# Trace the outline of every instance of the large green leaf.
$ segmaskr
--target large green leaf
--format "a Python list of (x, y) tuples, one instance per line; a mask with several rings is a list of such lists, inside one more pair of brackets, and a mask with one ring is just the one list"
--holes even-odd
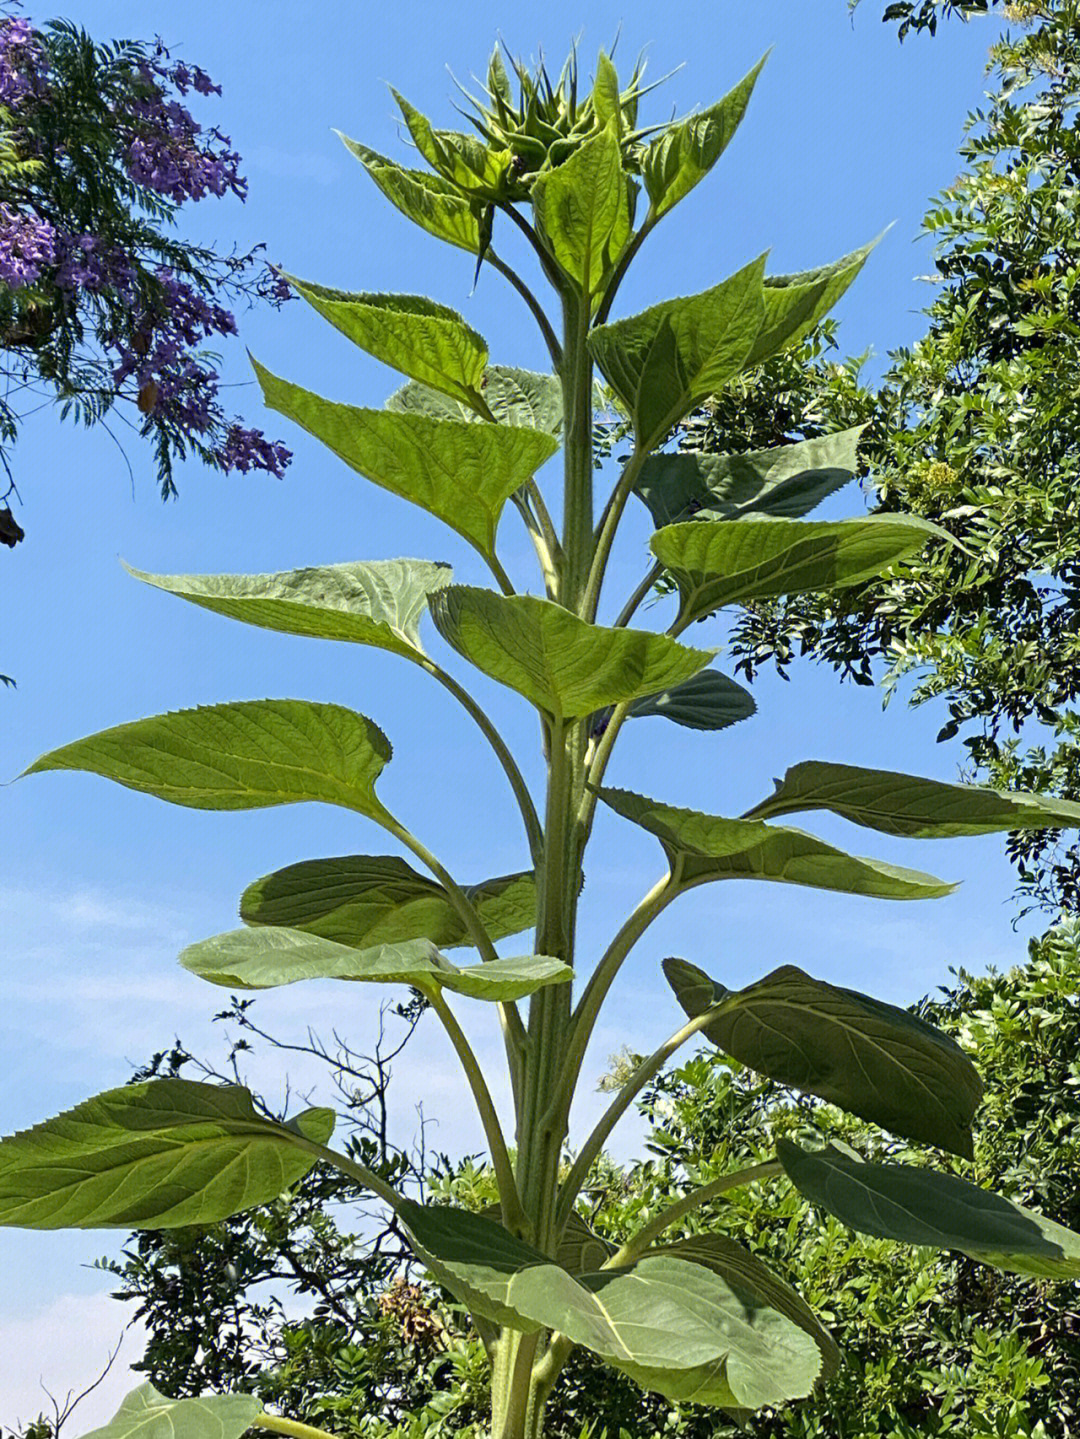
[(671, 1397), (754, 1408), (808, 1394), (821, 1367), (817, 1345), (797, 1324), (771, 1308), (750, 1302), (709, 1267), (665, 1255), (647, 1256), (628, 1270), (607, 1270), (576, 1276), (488, 1219), (461, 1210), (407, 1203), (400, 1212), (419, 1254), (435, 1277), (466, 1303), (472, 1312), (527, 1333), (543, 1327), (560, 1332), (625, 1372), (644, 1386)]
[[(240, 916), (247, 924), (298, 929), (357, 949), (424, 938), (445, 949), (473, 943), (443, 887), (395, 856), (346, 856), (300, 862), (251, 883), (241, 897)], [(534, 927), (536, 920), (536, 882), (531, 871), (498, 877), (464, 889), (493, 941)]]
[(315, 1162), (302, 1141), (325, 1144), (333, 1131), (334, 1113), (329, 1109), (308, 1109), (286, 1125), (257, 1113), (247, 1089), (163, 1078), (108, 1091), (52, 1119), (0, 1141), (0, 1224), (38, 1229), (79, 1228), (155, 1229), (211, 1224), (271, 1200), (304, 1176)]
[(611, 125), (579, 146), (563, 164), (540, 173), (531, 191), (539, 231), (547, 238), (557, 263), (589, 296), (595, 295), (607, 273), (612, 269), (631, 234), (631, 225), (627, 176), (622, 165), (620, 144)]
[(1010, 1200), (943, 1172), (908, 1166), (863, 1163), (831, 1145), (813, 1153), (783, 1139), (777, 1143), (778, 1156), (789, 1178), (806, 1198), (857, 1231), (910, 1244), (954, 1250), (1003, 1270), (1061, 1281), (1080, 1279), (1080, 1235)]
[(554, 438), (525, 427), (431, 419), (419, 414), (364, 409), (333, 402), (276, 377), (253, 360), (267, 405), (297, 422), (364, 477), (436, 515), (487, 555), (493, 554), (496, 528), (504, 503), (557, 449)]
[(339, 804), (381, 821), (387, 813), (374, 793), (374, 783), (391, 756), (390, 741), (371, 720), (339, 705), (290, 700), (262, 700), (202, 707), (156, 716), (108, 729), (41, 756), (24, 773), (75, 769), (99, 774), (133, 789), (189, 807), (218, 810), (242, 810), (309, 801)]
[(263, 1408), (261, 1401), (251, 1395), (236, 1394), (180, 1399), (167, 1398), (147, 1383), (127, 1395), (111, 1421), (85, 1435), (82, 1439), (238, 1439), (252, 1425)]
[(743, 79), (721, 100), (704, 111), (668, 125), (645, 149), (641, 157), (641, 170), (654, 218), (658, 219), (665, 214), (705, 177), (723, 153), (742, 119), (759, 74), (767, 57), (763, 57)]
[(912, 516), (876, 515), (860, 519), (828, 521), (745, 519), (734, 522), (694, 520), (659, 529), (650, 540), (653, 553), (678, 584), (682, 600), (681, 621), (701, 619), (724, 606), (778, 595), (802, 593), (853, 585), (877, 575), (899, 561), (921, 550), (930, 537), (942, 537), (943, 532), (930, 523)]
[(485, 673), (519, 692), (546, 712), (566, 720), (582, 717), (611, 705), (649, 695), (690, 677), (710, 662), (715, 652), (692, 649), (653, 632), (593, 626), (556, 603), (530, 596), (505, 596), (483, 589), (452, 585), (431, 598), (431, 613), (438, 630), (455, 649)]
[(424, 654), (418, 629), (431, 593), (451, 582), (451, 566), (422, 560), (401, 560), (356, 562), (259, 575), (156, 575), (129, 568), (131, 574), (148, 584), (226, 616), (279, 632), (373, 645), (414, 659)]
[(865, 425), (819, 438), (738, 455), (715, 455), (703, 453), (658, 453), (648, 457), (634, 490), (650, 510), (656, 528), (691, 519), (734, 519), (748, 516), (799, 519), (854, 477), (857, 467), (857, 450)]
[(770, 1270), (753, 1254), (736, 1241), (723, 1234), (706, 1233), (651, 1247), (648, 1254), (666, 1254), (702, 1265), (721, 1275), (733, 1289), (747, 1291), (758, 1300), (785, 1315), (814, 1340), (821, 1354), (823, 1379), (831, 1377), (839, 1368), (840, 1352), (831, 1335), (800, 1295)]
[(743, 368), (761, 326), (764, 311), (762, 293), (765, 259), (763, 255), (717, 286), (698, 295), (666, 301), (636, 315), (593, 329), (588, 342), (598, 366), (633, 420), (639, 449), (652, 450), (694, 405), (719, 389)]
[(504, 179), (513, 156), (509, 150), (495, 151), (477, 136), (434, 128), (429, 120), (395, 90), (391, 89), (411, 136), (422, 156), (443, 179), (448, 181), (464, 194), (487, 201), (496, 201), (503, 198), (505, 188)]
[(731, 820), (665, 805), (628, 791), (602, 788), (597, 793), (611, 809), (653, 833), (660, 841), (674, 870), (677, 865), (684, 888), (721, 879), (748, 879), (771, 880), (886, 899), (923, 899), (943, 896), (956, 887), (929, 875), (871, 859), (852, 856), (802, 831), (751, 820)]
[(747, 366), (759, 364), (773, 355), (797, 343), (830, 311), (850, 286), (878, 241), (876, 240), (828, 265), (803, 272), (768, 277), (765, 281), (763, 321), (758, 335), (746, 362)]
[(425, 383), (475, 408), (488, 356), (487, 343), (456, 311), (423, 296), (351, 293), (300, 280), (288, 274), (289, 283), (320, 314), (363, 350), (418, 382)]
[[(563, 409), (561, 382), (555, 374), (534, 372), (506, 366), (487, 366), (480, 387), (484, 403), (497, 423), (526, 427), (556, 436), (561, 433)], [(386, 408), (395, 412), (426, 415), (432, 418), (479, 422), (481, 418), (469, 405), (452, 399), (429, 386), (414, 381), (402, 386), (387, 401)]]
[(480, 252), (480, 229), (476, 210), (453, 184), (429, 172), (405, 168), (337, 131), (345, 145), (360, 162), (379, 189), (405, 216), (432, 235), (473, 254)]
[(712, 980), (705, 972), (681, 959), (665, 959), (664, 972), (686, 1014), (692, 1018), (716, 1007), (716, 1016), (702, 1032), (719, 1049), (755, 1071), (788, 1086), (816, 1096), (902, 1136), (972, 1158), (971, 1122), (984, 1089), (974, 1065), (950, 1037), (908, 1012), (855, 991), (816, 980), (795, 966), (784, 965), (746, 988), (733, 992)]
[(689, 728), (712, 731), (721, 730), (756, 713), (756, 705), (749, 691), (719, 671), (706, 669), (680, 684), (659, 693), (634, 701), (629, 710), (630, 717), (661, 716)]
[(810, 760), (789, 768), (782, 781), (777, 781), (775, 793), (748, 813), (758, 818), (817, 809), (829, 810), (861, 825), (894, 835), (926, 838), (961, 836), (1030, 829), (1080, 827), (1080, 804), (1048, 796), (953, 784), (899, 773)]
[(507, 1002), (528, 996), (540, 988), (572, 979), (572, 970), (559, 959), (533, 955), (502, 959), (461, 967), (453, 965), (429, 940), (420, 939), (359, 949), (295, 929), (260, 927), (228, 932), (189, 946), (180, 955), (180, 964), (203, 979), (222, 986), (247, 989), (273, 988), (303, 980), (326, 978), (362, 982), (399, 983), (421, 988), (436, 985), (473, 998)]

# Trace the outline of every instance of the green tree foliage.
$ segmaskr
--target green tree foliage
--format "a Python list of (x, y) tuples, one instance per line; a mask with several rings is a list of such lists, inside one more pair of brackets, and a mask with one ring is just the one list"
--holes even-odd
[[(783, 666), (794, 653), (810, 653), (856, 679), (869, 680), (875, 659), (890, 690), (905, 676), (914, 679), (914, 701), (943, 700), (948, 716), (941, 738), (962, 734), (973, 771), (998, 785), (1080, 796), (1076, 705), (1080, 690), (1080, 649), (1077, 642), (1077, 578), (1080, 561), (1080, 444), (1075, 397), (1080, 380), (1080, 229), (1076, 179), (1080, 156), (1076, 119), (1080, 85), (1080, 25), (1072, 0), (1037, 0), (1004, 8), (1013, 25), (990, 52), (994, 85), (987, 106), (969, 117), (961, 174), (934, 202), (923, 223), (934, 243), (938, 287), (923, 340), (894, 354), (881, 386), (862, 390), (845, 371), (831, 413), (840, 424), (870, 421), (860, 450), (877, 513), (916, 512), (946, 529), (958, 543), (933, 542), (888, 577), (828, 598), (800, 596), (751, 606), (736, 627), (735, 644), (747, 672), (773, 658)], [(1054, 911), (1075, 908), (1080, 894), (1078, 855), (1046, 833), (1009, 842), (1031, 901)], [(702, 421), (689, 443), (722, 452), (744, 447), (724, 409)], [(821, 377), (812, 373), (800, 394), (817, 393)]]
[[(703, 114), (644, 130), (639, 124), (640, 72), (623, 89), (607, 54), (586, 92), (572, 56), (559, 81), (518, 65), (516, 90), (497, 50), (475, 113), (478, 136), (437, 129), (401, 96), (397, 103), (428, 171), (411, 171), (355, 146), (372, 179), (408, 217), (508, 276), (541, 325), (553, 371), (518, 382), (531, 406), (485, 394), (486, 345), (457, 315), (424, 299), (299, 288), (328, 321), (407, 379), (382, 411), (329, 401), (257, 366), (266, 399), (364, 477), (443, 520), (489, 569), (494, 588), (452, 584), (443, 567), (414, 561), (262, 576), (145, 577), (192, 602), (262, 626), (388, 649), (435, 677), (469, 711), (507, 777), (521, 816), (522, 871), (464, 886), (377, 792), (393, 746), (371, 719), (338, 705), (286, 699), (217, 704), (126, 723), (41, 756), (27, 773), (81, 769), (180, 805), (223, 812), (306, 802), (332, 803), (379, 827), (428, 871), (439, 892), (417, 903), (419, 874), (384, 855), (309, 860), (256, 882), (241, 905), (246, 928), (188, 947), (182, 965), (213, 984), (255, 989), (313, 978), (404, 984), (421, 993), (453, 1046), (482, 1124), (496, 1189), (490, 1210), (418, 1200), (366, 1160), (330, 1143), (333, 1113), (315, 1108), (284, 1120), (259, 1110), (246, 1088), (163, 1076), (108, 1093), (0, 1143), (0, 1223), (45, 1227), (186, 1228), (256, 1208), (321, 1162), (360, 1184), (392, 1213), (418, 1262), (466, 1311), (490, 1361), (492, 1439), (540, 1439), (559, 1374), (582, 1349), (648, 1393), (744, 1416), (809, 1396), (838, 1364), (836, 1344), (798, 1291), (723, 1231), (670, 1234), (740, 1187), (767, 1229), (773, 1190), (797, 1190), (859, 1233), (962, 1251), (1006, 1272), (1060, 1280), (1080, 1278), (1080, 1234), (950, 1171), (955, 1159), (969, 1160), (983, 1083), (964, 1048), (924, 1019), (784, 965), (737, 992), (685, 959), (664, 968), (684, 1020), (632, 1072), (565, 1167), (573, 1094), (604, 1003), (634, 945), (663, 910), (694, 887), (733, 879), (790, 883), (894, 900), (937, 897), (950, 888), (931, 875), (852, 855), (776, 818), (824, 809), (867, 829), (926, 838), (1080, 826), (1080, 804), (847, 766), (801, 763), (744, 815), (704, 814), (604, 783), (623, 727), (648, 714), (719, 731), (732, 721), (733, 679), (707, 675), (717, 650), (684, 643), (689, 628), (731, 606), (855, 585), (887, 573), (948, 533), (920, 514), (898, 511), (845, 521), (805, 518), (853, 470), (855, 438), (846, 430), (723, 463), (663, 451), (670, 435), (708, 397), (808, 336), (859, 274), (870, 246), (796, 275), (768, 275), (761, 255), (710, 289), (612, 319), (621, 279), (650, 234), (718, 161), (744, 113), (757, 69)], [(638, 1211), (611, 1252), (589, 1232), (580, 1199), (612, 1129), (678, 1050), (699, 1033), (762, 1076), (833, 1102), (945, 1157), (938, 1165), (886, 1162), (786, 1132), (763, 1161), (724, 1171), (647, 1217)], [(577, 913), (598, 803), (656, 839), (661, 874), (591, 967), (576, 946)], [(423, 606), (449, 650), (533, 706), (547, 783), (538, 805), (512, 752), (477, 700), (428, 655), (415, 621)], [(651, 577), (626, 600), (613, 626), (597, 623), (613, 548), (632, 493), (650, 495), (652, 557), (673, 584), (662, 630), (631, 625)], [(508, 1134), (454, 1007), (464, 1000), (491, 1004), (505, 1044), (515, 1127)], [(508, 222), (524, 235), (559, 302), (556, 325), (493, 247)], [(596, 371), (633, 439), (616, 478), (594, 464)], [(511, 505), (533, 543), (539, 570), (516, 583), (498, 558), (497, 526)], [(220, 1403), (223, 1428), (237, 1415), (229, 1396), (203, 1396), (172, 1420), (178, 1439), (188, 1439)], [(107, 1433), (122, 1439), (161, 1398), (152, 1390), (133, 1396)], [(536, 476), (562, 443), (562, 505), (548, 504)], [(532, 930), (522, 954), (500, 955), (495, 939)], [(457, 964), (443, 951), (467, 940), (480, 962)], [(289, 1434), (288, 1421), (264, 1410), (255, 1423)]]

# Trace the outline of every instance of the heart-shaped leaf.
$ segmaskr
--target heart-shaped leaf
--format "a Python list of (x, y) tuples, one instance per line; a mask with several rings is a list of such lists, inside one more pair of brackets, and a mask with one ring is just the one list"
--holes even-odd
[(717, 1273), (735, 1290), (747, 1291), (758, 1300), (785, 1315), (814, 1340), (821, 1354), (823, 1379), (831, 1377), (839, 1368), (840, 1352), (831, 1335), (800, 1295), (764, 1265), (754, 1254), (726, 1235), (709, 1233), (695, 1235), (666, 1244), (652, 1246), (647, 1253), (654, 1255), (664, 1254), (701, 1264)]
[(650, 201), (652, 217), (657, 220), (669, 211), (706, 176), (725, 150), (742, 119), (759, 74), (767, 57), (763, 57), (739, 83), (718, 102), (702, 112), (665, 126), (660, 135), (646, 146), (641, 157), (641, 171)]
[(770, 880), (887, 899), (920, 899), (942, 897), (956, 887), (927, 874), (871, 859), (852, 856), (802, 831), (748, 820), (732, 820), (669, 806), (627, 791), (603, 788), (597, 791), (601, 799), (618, 813), (658, 836), (683, 889), (716, 880), (731, 879)]
[(405, 216), (432, 235), (473, 254), (480, 252), (479, 220), (473, 207), (456, 186), (438, 176), (425, 171), (408, 169), (337, 131), (345, 145), (360, 162), (379, 189)]
[(253, 360), (266, 404), (301, 425), (367, 479), (431, 512), (489, 557), (494, 553), (495, 532), (504, 503), (553, 454), (558, 445), (552, 437), (521, 426), (435, 420), (419, 414), (363, 409), (333, 402), (276, 377)]
[[(246, 924), (298, 929), (344, 945), (363, 948), (424, 938), (445, 949), (473, 943), (443, 887), (395, 856), (348, 856), (300, 862), (257, 880), (243, 892), (239, 913)], [(493, 942), (533, 927), (536, 921), (536, 882), (531, 871), (491, 879), (464, 889)]]
[(432, 592), (451, 582), (451, 566), (417, 559), (349, 563), (258, 575), (154, 575), (127, 567), (135, 578), (220, 614), (279, 632), (373, 645), (413, 659), (424, 655), (418, 628)]
[(435, 985), (474, 998), (504, 1003), (524, 997), (547, 985), (571, 980), (573, 971), (562, 961), (545, 956), (528, 955), (461, 967), (453, 965), (429, 940), (422, 939), (358, 949), (294, 929), (259, 927), (228, 932), (186, 947), (180, 955), (180, 965), (209, 982), (231, 988), (264, 989), (312, 979), (334, 979), (358, 982), (399, 983), (422, 989)]
[(756, 818), (819, 809), (839, 814), (855, 823), (894, 835), (916, 837), (948, 837), (1030, 829), (1080, 827), (1080, 804), (1047, 796), (1018, 792), (1003, 792), (983, 787), (953, 784), (899, 773), (809, 760), (789, 768), (782, 781), (777, 781), (775, 793), (748, 813)]
[(656, 694), (634, 701), (630, 708), (630, 717), (661, 716), (689, 728), (712, 731), (722, 730), (756, 713), (756, 704), (748, 690), (720, 672), (708, 668), (678, 685)]
[(635, 488), (658, 528), (691, 519), (735, 519), (745, 517), (801, 518), (854, 477), (857, 469), (857, 450), (865, 425), (815, 439), (738, 455), (717, 455), (702, 453), (656, 453), (646, 460)]
[(639, 450), (654, 449), (695, 405), (719, 389), (743, 368), (760, 329), (765, 306), (762, 297), (765, 256), (760, 257), (719, 285), (696, 296), (667, 300), (637, 315), (595, 328), (589, 336), (589, 347), (604, 376), (633, 420)]
[(630, 1269), (600, 1271), (575, 1277), (551, 1259), (518, 1240), (494, 1222), (467, 1211), (406, 1203), (400, 1211), (418, 1252), (435, 1277), (460, 1298), (472, 1312), (520, 1331), (548, 1328), (591, 1350), (644, 1386), (671, 1397), (754, 1408), (808, 1394), (821, 1367), (817, 1345), (797, 1324), (771, 1308), (749, 1303), (710, 1268), (666, 1255), (646, 1256)]
[(237, 1394), (180, 1399), (167, 1398), (147, 1383), (126, 1395), (112, 1421), (86, 1434), (82, 1439), (238, 1439), (252, 1425), (263, 1408), (261, 1401), (251, 1395)]
[(0, 1141), (0, 1224), (37, 1229), (82, 1228), (156, 1229), (211, 1224), (271, 1200), (304, 1176), (315, 1161), (303, 1142), (325, 1145), (334, 1129), (334, 1111), (310, 1108), (285, 1125), (257, 1112), (247, 1089), (165, 1078), (108, 1091), (52, 1119)]
[(686, 1014), (693, 1018), (716, 1006), (716, 1016), (702, 1033), (730, 1057), (777, 1082), (816, 1096), (902, 1136), (972, 1158), (971, 1123), (984, 1089), (974, 1065), (952, 1039), (909, 1012), (855, 991), (816, 980), (793, 965), (782, 966), (748, 987), (732, 992), (683, 959), (665, 959), (664, 972)]
[(579, 145), (564, 163), (539, 174), (531, 190), (538, 229), (548, 240), (558, 266), (590, 296), (595, 294), (614, 265), (630, 237), (631, 228), (627, 175), (622, 166), (621, 148), (613, 125)]
[(1080, 1235), (1012, 1201), (946, 1173), (903, 1165), (881, 1165), (860, 1162), (830, 1145), (819, 1151), (808, 1151), (787, 1140), (779, 1140), (776, 1148), (785, 1172), (803, 1196), (859, 1232), (911, 1244), (959, 1251), (999, 1269), (1061, 1281), (1080, 1279)]
[(685, 680), (708, 664), (716, 652), (691, 649), (663, 635), (623, 628), (606, 628), (590, 624), (558, 604), (531, 596), (505, 596), (483, 589), (454, 585), (431, 597), (432, 619), (447, 642), (485, 674), (512, 688), (548, 713), (566, 720), (582, 717), (614, 704), (651, 694)]
[(79, 770), (95, 773), (136, 790), (188, 807), (217, 810), (241, 810), (310, 801), (338, 804), (383, 822), (387, 813), (374, 793), (374, 783), (391, 756), (390, 741), (372, 721), (343, 706), (292, 700), (261, 700), (203, 707), (155, 716), (108, 729), (43, 755), (26, 770), (25, 774), (54, 770)]
[(677, 583), (682, 600), (680, 623), (701, 619), (724, 606), (784, 594), (795, 594), (850, 586), (877, 575), (899, 561), (920, 551), (930, 538), (949, 538), (937, 526), (912, 516), (876, 515), (860, 519), (832, 521), (745, 519), (732, 523), (721, 521), (693, 521), (671, 525), (657, 531), (650, 540), (653, 553)]
[(457, 312), (424, 296), (351, 293), (300, 280), (287, 274), (288, 282), (314, 309), (364, 351), (415, 380), (428, 385), (475, 408), (488, 357), (487, 343)]
[(768, 277), (765, 281), (763, 321), (758, 335), (746, 362), (748, 367), (759, 364), (779, 352), (796, 344), (832, 309), (854, 280), (878, 242), (879, 237), (867, 245), (830, 264), (803, 272)]

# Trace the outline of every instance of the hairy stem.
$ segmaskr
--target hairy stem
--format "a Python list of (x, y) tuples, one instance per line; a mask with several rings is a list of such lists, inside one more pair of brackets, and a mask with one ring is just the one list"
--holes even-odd
[(604, 1268), (616, 1268), (633, 1263), (668, 1228), (693, 1210), (706, 1204), (735, 1188), (754, 1182), (779, 1176), (784, 1172), (779, 1161), (768, 1161), (723, 1176), (686, 1194), (659, 1213), (613, 1255), (605, 1264)]

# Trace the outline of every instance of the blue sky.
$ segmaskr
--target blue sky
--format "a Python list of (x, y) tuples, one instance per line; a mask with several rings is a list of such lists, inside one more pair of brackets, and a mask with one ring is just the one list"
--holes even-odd
[[(901, 48), (869, 0), (852, 26), (843, 0), (760, 0), (755, 6), (553, 0), (539, 7), (343, 4), (214, 6), (178, 0), (156, 10), (119, 0), (71, 0), (64, 12), (102, 38), (155, 32), (225, 86), (199, 113), (231, 133), (251, 178), (248, 204), (205, 202), (185, 219), (185, 234), (225, 246), (266, 240), (270, 257), (298, 275), (345, 288), (428, 293), (456, 307), (489, 339), (493, 360), (542, 367), (544, 358), (525, 309), (492, 272), (473, 291), (470, 261), (414, 229), (386, 204), (331, 132), (334, 127), (403, 158), (387, 81), (444, 125), (454, 123), (452, 80), (482, 69), (499, 32), (515, 50), (560, 59), (578, 34), (584, 67), (621, 24), (623, 65), (645, 44), (653, 76), (687, 63), (652, 100), (658, 117), (712, 102), (774, 46), (741, 131), (716, 171), (649, 240), (621, 295), (622, 313), (712, 284), (769, 246), (773, 271), (830, 261), (896, 222), (839, 310), (844, 350), (885, 352), (918, 336), (928, 250), (914, 239), (927, 198), (954, 175), (963, 114), (979, 101), (990, 23), (951, 26)], [(380, 652), (282, 637), (234, 624), (136, 584), (117, 559), (151, 571), (255, 571), (403, 555), (451, 560), (460, 580), (485, 583), (478, 559), (431, 518), (372, 487), (261, 406), (240, 345), (226, 359), (235, 407), (296, 450), (285, 480), (183, 471), (178, 503), (157, 500), (149, 454), (128, 444), (135, 484), (110, 438), (61, 427), (47, 411), (31, 420), (15, 457), (27, 541), (0, 562), (4, 625), (0, 668), (17, 676), (19, 690), (0, 694), (0, 778), (13, 777), (41, 751), (114, 723), (198, 703), (279, 695), (338, 701), (370, 714), (391, 736), (396, 754), (381, 783), (382, 797), (465, 882), (524, 864), (507, 791), (464, 717), (424, 675)], [(0, 901), (0, 1042), (6, 1061), (0, 1132), (22, 1127), (128, 1077), (132, 1065), (180, 1032), (191, 1047), (221, 1045), (208, 1020), (225, 996), (175, 968), (182, 944), (231, 927), (243, 885), (276, 866), (319, 855), (392, 850), (379, 830), (343, 812), (305, 806), (232, 816), (179, 810), (88, 776), (48, 774), (0, 790), (6, 866)], [(678, 1021), (656, 962), (678, 952), (736, 985), (784, 961), (903, 1002), (945, 980), (949, 965), (1007, 964), (1023, 947), (1011, 928), (1011, 875), (996, 838), (914, 846), (821, 822), (815, 830), (848, 846), (964, 881), (955, 897), (927, 905), (890, 905), (781, 887), (726, 886), (689, 895), (651, 931), (622, 976), (592, 1056), (592, 1078), (619, 1044), (651, 1049)], [(631, 727), (610, 772), (612, 782), (719, 813), (736, 813), (769, 791), (771, 778), (800, 758), (842, 759), (954, 778), (960, 751), (933, 743), (941, 713), (906, 710), (803, 664), (786, 685), (766, 675), (756, 687), (760, 717), (722, 736), (697, 735), (653, 720)], [(89, 1381), (122, 1324), (104, 1277), (84, 1267), (116, 1237), (0, 1232), (0, 1424), (38, 1408), (38, 1375), (58, 1391)], [(334, 398), (378, 406), (398, 381), (298, 304), (241, 318), (242, 341), (271, 369)], [(659, 849), (614, 817), (599, 823), (583, 918), (583, 954), (599, 946), (660, 872)], [(394, 1109), (408, 1133), (421, 1099), (440, 1149), (476, 1147), (451, 1062), (432, 1028), (399, 1067)], [(336, 1024), (361, 1048), (374, 1032), (376, 994), (326, 985), (259, 998), (262, 1021), (284, 1036)], [(525, 706), (478, 679), (476, 690), (537, 776), (536, 735)], [(647, 531), (643, 513), (633, 515), (613, 571), (612, 596), (636, 584)], [(80, 1413), (82, 1428), (108, 1414), (128, 1384), (122, 1365)], [(486, 1012), (461, 1012), (493, 1074), (499, 1060)], [(523, 575), (530, 559), (508, 515), (503, 561)], [(257, 1061), (253, 1078), (274, 1093), (280, 1073)], [(833, 511), (851, 514), (860, 502), (852, 492)], [(580, 1122), (598, 1107), (586, 1092)]]

